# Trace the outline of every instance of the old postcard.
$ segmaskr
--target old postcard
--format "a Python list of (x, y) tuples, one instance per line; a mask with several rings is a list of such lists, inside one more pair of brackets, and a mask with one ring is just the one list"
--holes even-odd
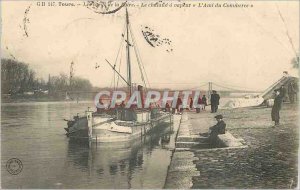
[(97, 0), (93, 1), (35, 0), (14, 1), (4, 0), (1, 4), (1, 187), (7, 189), (193, 189), (298, 189), (299, 109), (299, 1), (204, 1), (174, 1), (125, 1)]

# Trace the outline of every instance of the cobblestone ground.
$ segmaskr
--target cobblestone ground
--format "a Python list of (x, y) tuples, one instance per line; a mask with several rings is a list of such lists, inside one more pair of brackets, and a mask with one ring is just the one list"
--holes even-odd
[(198, 150), (194, 152), (196, 157), (200, 159), (194, 162), (201, 176), (193, 177), (193, 188), (280, 188), (278, 189), (294, 188), (297, 186), (298, 150), (298, 145), (299, 139), (298, 134), (298, 120), (299, 114), (297, 105), (285, 104), (281, 112), (281, 126), (272, 128), (273, 123), (270, 118), (271, 108), (245, 108), (229, 110), (220, 110), (219, 113), (223, 114), (227, 125), (227, 129), (237, 138), (243, 138), (249, 147), (245, 148), (225, 149)]

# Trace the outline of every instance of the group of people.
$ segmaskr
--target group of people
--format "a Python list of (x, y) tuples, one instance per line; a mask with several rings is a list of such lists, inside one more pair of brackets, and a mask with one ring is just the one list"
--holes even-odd
[[(196, 107), (196, 111), (198, 114), (202, 108), (203, 111), (207, 105), (207, 100), (206, 95), (203, 95), (201, 99), (200, 95), (197, 101), (198, 105), (200, 105), (200, 107)], [(184, 108), (183, 107), (183, 103), (181, 97), (178, 97), (176, 102), (176, 106), (174, 110), (173, 108), (173, 112), (174, 114), (176, 109), (177, 113), (181, 113), (182, 112)], [(193, 110), (195, 108), (194, 106), (194, 102), (193, 98), (190, 98), (188, 108), (186, 108), (184, 109)], [(168, 103), (166, 103), (166, 110), (170, 110), (171, 108), (170, 104)]]
[[(280, 115), (279, 113), (281, 109), (283, 101), (287, 94), (288, 93), (284, 86), (282, 86), (279, 88), (274, 90), (274, 103), (271, 111), (271, 115), (272, 121), (276, 122), (275, 123), (274, 127), (279, 126), (280, 124)], [(209, 132), (206, 134), (199, 134), (202, 135), (208, 135), (208, 140), (210, 144), (213, 148), (217, 146), (217, 136), (220, 134), (225, 134), (226, 123), (223, 121), (223, 117), (224, 116), (220, 115), (215, 116), (215, 117), (217, 121), (217, 124), (209, 128)], [(216, 112), (217, 111), (220, 97), (214, 90), (211, 96), (211, 107), (212, 113)], [(293, 99), (290, 98), (290, 102), (293, 103)]]
[[(201, 106), (194, 107), (194, 99), (192, 98), (190, 98), (188, 108), (184, 108), (186, 109), (191, 110), (196, 110), (196, 113), (200, 113), (201, 110), (206, 110), (206, 106), (208, 106), (207, 100), (208, 102), (208, 100), (205, 94), (201, 97), (200, 95), (197, 101), (197, 104)], [(211, 113), (215, 113), (217, 112), (220, 100), (220, 95), (216, 92), (218, 91), (213, 90), (211, 95), (210, 97)], [(183, 104), (181, 97), (178, 97), (175, 109), (173, 109), (174, 114), (176, 109), (177, 113), (181, 113), (183, 110), (182, 104)], [(171, 108), (170, 104), (168, 102), (166, 105), (166, 110), (170, 110)]]
[[(217, 112), (220, 101), (220, 95), (216, 92), (218, 91), (213, 90), (211, 95), (210, 97), (211, 109), (211, 113), (215, 113)], [(203, 95), (202, 98), (200, 96), (197, 103), (201, 105), (201, 107), (200, 108), (196, 108), (196, 112), (199, 113), (201, 109), (204, 110), (206, 109), (204, 108), (208, 105), (207, 103), (207, 99), (205, 95)], [(193, 100), (191, 97), (190, 104), (190, 109), (193, 109)]]
[[(203, 95), (201, 99), (200, 95), (197, 101), (197, 104), (201, 106), (196, 108), (196, 112), (198, 113), (202, 110), (206, 110), (205, 109), (208, 104), (207, 105), (207, 100), (206, 95)], [(193, 98), (190, 98), (189, 109), (192, 110), (194, 109), (194, 102)]]
[[(279, 113), (281, 109), (283, 101), (287, 94), (288, 93), (284, 86), (282, 86), (279, 88), (274, 90), (274, 102), (271, 113), (271, 117), (275, 124), (273, 127), (279, 126), (280, 124), (280, 115)], [(223, 117), (224, 116), (220, 115), (215, 116), (215, 117), (217, 121), (217, 124), (209, 128), (209, 132), (207, 133), (209, 142), (212, 147), (216, 147), (217, 145), (217, 136), (220, 134), (225, 134), (226, 123), (223, 121)], [(211, 97), (212, 107), (212, 112), (217, 112), (220, 96), (215, 92), (214, 91)], [(294, 103), (294, 99), (290, 98), (290, 103)], [(204, 134), (199, 134), (202, 135)]]

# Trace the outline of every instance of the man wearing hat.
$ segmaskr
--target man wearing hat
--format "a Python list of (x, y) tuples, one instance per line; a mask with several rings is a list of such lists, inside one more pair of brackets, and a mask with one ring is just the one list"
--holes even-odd
[(217, 121), (217, 124), (209, 128), (211, 132), (210, 133), (210, 134), (208, 138), (209, 142), (213, 148), (214, 147), (217, 145), (217, 136), (220, 134), (225, 134), (226, 123), (223, 120), (223, 116), (221, 115), (216, 115), (215, 117)]
[(284, 98), (282, 93), (281, 90), (282, 89), (275, 89), (274, 91), (275, 93), (274, 104), (272, 108), (271, 115), (272, 121), (276, 122), (274, 127), (279, 125), (280, 115), (279, 116), (279, 111), (280, 111), (283, 99)]
[(220, 98), (219, 94), (217, 94), (217, 91), (213, 90), (211, 96), (211, 113), (213, 113), (217, 112)]

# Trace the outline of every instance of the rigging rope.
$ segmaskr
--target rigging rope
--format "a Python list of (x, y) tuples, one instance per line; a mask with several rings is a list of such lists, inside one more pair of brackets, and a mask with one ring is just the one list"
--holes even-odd
[[(245, 14), (246, 15), (261, 29), (266, 33), (270, 35), (270, 37), (272, 37), (274, 39), (288, 51), (289, 51), (291, 50), (278, 39), (275, 34), (267, 30), (260, 24), (251, 16), (250, 15), (246, 10), (247, 9), (243, 8), (242, 9)], [(235, 1), (236, 3), (238, 2), (236, 1)]]
[[(121, 52), (119, 64), (118, 72), (120, 73), (121, 66), (122, 58), (121, 60), (123, 53), (123, 49), (122, 47)], [(118, 88), (120, 76), (118, 75), (117, 83), (117, 87), (115, 88)], [(124, 42), (122, 45), (125, 44)]]
[[(150, 84), (148, 78), (147, 73), (144, 67), (144, 65), (141, 59), (141, 58), (137, 45), (135, 41), (135, 37), (133, 36), (132, 27), (131, 29), (131, 24), (129, 24), (129, 27), (133, 42), (135, 44), (134, 47), (134, 51), (135, 49), (137, 59), (141, 73), (142, 77), (142, 79), (144, 83), (146, 90), (147, 92), (147, 88), (148, 88), (146, 84), (146, 82), (147, 80), (147, 82), (150, 89)], [(145, 80), (143, 75), (143, 71), (144, 71), (146, 80), (146, 81), (145, 82)]]
[(296, 58), (298, 57), (296, 49), (294, 45), (291, 37), (289, 33), (287, 25), (284, 18), (283, 17), (280, 10), (278, 6), (278, 4), (276, 4), (277, 10), (282, 21), (284, 25), (286, 30), (286, 34), (293, 50), (295, 54)]
[[(124, 34), (126, 27), (126, 22), (124, 22), (124, 24), (122, 34), (120, 43), (116, 58), (115, 59), (114, 63), (114, 67), (116, 67), (118, 58), (119, 58), (119, 54), (120, 55), (120, 59), (121, 61), (122, 54), (122, 50), (124, 39)], [(114, 90), (116, 89), (116, 84), (115, 79), (116, 81), (116, 75), (114, 70), (113, 80), (114, 86)], [(119, 74), (118, 77), (117, 82), (118, 83), (119, 80)], [(120, 65), (119, 67), (119, 73), (120, 71)], [(120, 64), (121, 66), (121, 62), (120, 60)], [(112, 86), (111, 84), (110, 89)], [(121, 54), (120, 52), (121, 50)], [(119, 85), (117, 84), (117, 86)]]
[(147, 89), (146, 81), (145, 81), (142, 68), (141, 67), (141, 61), (139, 56), (138, 55), (137, 50), (137, 46), (134, 35), (133, 34), (132, 29), (130, 24), (129, 23), (129, 28), (133, 43), (133, 45), (135, 52), (136, 58), (138, 63), (139, 69), (141, 73), (141, 77), (146, 89)]

